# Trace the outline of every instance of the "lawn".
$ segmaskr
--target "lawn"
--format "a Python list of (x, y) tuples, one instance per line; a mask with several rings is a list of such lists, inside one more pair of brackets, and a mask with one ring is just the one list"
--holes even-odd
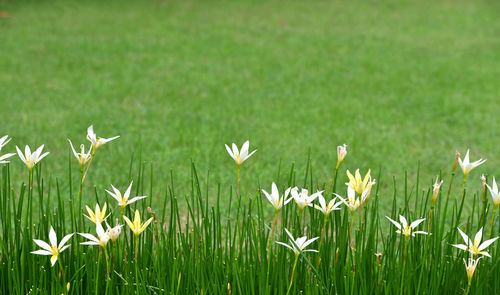
[(337, 145), (348, 143), (347, 168), (382, 169), (387, 180), (404, 172), (415, 175), (419, 161), (424, 180), (450, 168), (456, 149), (463, 154), (470, 147), (473, 158), (489, 158), (482, 172), (498, 174), (500, 145), (495, 141), (500, 111), (498, 78), (500, 74), (499, 3), (492, 1), (418, 1), (384, 1), (380, 3), (361, 1), (310, 2), (292, 1), (283, 2), (149, 1), (84, 1), (3, 1), (0, 8), (10, 16), (0, 19), (0, 119), (0, 133), (12, 135), (14, 145), (45, 145), (51, 154), (45, 164), (54, 176), (60, 177), (67, 174), (68, 137), (77, 144), (83, 143), (87, 126), (94, 124), (97, 134), (106, 137), (119, 134), (122, 138), (103, 149), (93, 183), (106, 188), (111, 183), (124, 186), (128, 181), (128, 169), (132, 154), (154, 164), (160, 178), (172, 169), (179, 183), (189, 178), (191, 160), (204, 175), (209, 169), (213, 182), (233, 183), (232, 164), (222, 144), (234, 142), (241, 144), (248, 139), (258, 152), (245, 169), (247, 183), (267, 185), (276, 178), (278, 161), (288, 170), (292, 162), (303, 172), (310, 149), (315, 175), (320, 183), (328, 181), (335, 163)]
[[(261, 254), (267, 263), (275, 256), (266, 247), (272, 220), (272, 210), (265, 198), (255, 193), (260, 186), (269, 192), (273, 180), (282, 188), (288, 184), (293, 166), (292, 183), (302, 186), (306, 174), (309, 188), (324, 189), (332, 178), (337, 158), (337, 146), (346, 143), (348, 154), (339, 171), (337, 192), (345, 196), (346, 169), (366, 171), (371, 168), (378, 192), (375, 202), (366, 210), (367, 225), (377, 233), (369, 239), (356, 219), (355, 236), (351, 236), (348, 211), (336, 216), (327, 235), (346, 244), (361, 245), (359, 252), (339, 251), (335, 243), (325, 242), (324, 266), (302, 268), (295, 292), (322, 287), (318, 292), (365, 293), (376, 286), (379, 293), (391, 293), (403, 286), (404, 278), (390, 277), (391, 271), (406, 274), (400, 263), (403, 247), (384, 215), (411, 214), (412, 219), (428, 216), (429, 200), (423, 203), (436, 175), (442, 173), (447, 193), (456, 150), (463, 155), (470, 148), (472, 161), (485, 157), (489, 160), (470, 174), (466, 188), (469, 193), (463, 210), (452, 202), (459, 200), (462, 177), (458, 170), (449, 209), (440, 199), (431, 243), (420, 238), (408, 249), (418, 257), (434, 257), (422, 265), (417, 258), (408, 259), (408, 290), (425, 286), (428, 294), (438, 294), (440, 284), (451, 293), (465, 288), (462, 277), (452, 277), (459, 270), (447, 260), (457, 256), (448, 245), (458, 237), (454, 225), (466, 226), (471, 234), (481, 214), (490, 214), (491, 205), (485, 212), (479, 210), (480, 174), (500, 177), (500, 147), (496, 138), (500, 120), (500, 1), (95, 1), (0, 1), (0, 136), (7, 134), (13, 138), (0, 154), (28, 144), (33, 148), (43, 144), (50, 155), (42, 161), (44, 189), (33, 191), (19, 185), (29, 180), (25, 165), (15, 155), (8, 168), (0, 168), (0, 213), (24, 214), (23, 194), (33, 197), (35, 220), (40, 217), (40, 224), (19, 226), (12, 220), (2, 223), (0, 257), (10, 255), (9, 249), (22, 247), (24, 251), (0, 270), (15, 269), (16, 276), (0, 272), (0, 282), (22, 295), (30, 286), (19, 283), (33, 278), (37, 265), (47, 262), (27, 255), (25, 249), (35, 250), (31, 238), (46, 238), (53, 223), (59, 238), (70, 229), (63, 225), (76, 208), (68, 205), (78, 192), (78, 169), (66, 139), (89, 146), (85, 130), (92, 123), (98, 136), (120, 138), (100, 148), (85, 180), (83, 203), (94, 206), (94, 195), (104, 196), (112, 183), (123, 192), (132, 179), (141, 185), (139, 191), (150, 196), (147, 202), (136, 206), (146, 218), (146, 204), (168, 221), (165, 228), (150, 230), (140, 244), (141, 252), (176, 249), (172, 253), (140, 264), (141, 271), (150, 267), (155, 271), (139, 279), (133, 275), (136, 264), (115, 266), (121, 283), (106, 288), (106, 292), (122, 292), (130, 282), (150, 282), (137, 292), (222, 293), (230, 281), (235, 293), (268, 291), (269, 269), (261, 269)], [(97, 255), (97, 248), (86, 258), (79, 257), (83, 247), (74, 245), (66, 258), (75, 258), (66, 271), (74, 276), (75, 293), (93, 292), (99, 273), (90, 263)], [(246, 139), (257, 152), (241, 168), (242, 207), (249, 215), (235, 211), (235, 195), (236, 169), (223, 144), (235, 142), (239, 147)], [(312, 213), (302, 220), (293, 209), (286, 209), (278, 224), (298, 227), (310, 225), (306, 232), (321, 235), (322, 216)], [(500, 264), (497, 258), (482, 268), (492, 267), (472, 288), (475, 293), (498, 291), (499, 283), (491, 284)], [(383, 249), (388, 257), (383, 263), (384, 284), (378, 279), (367, 283), (362, 276), (372, 278), (378, 267), (358, 253)], [(55, 268), (29, 283), (38, 288), (59, 286)], [(129, 247), (110, 256), (133, 260), (136, 242), (130, 234), (120, 246)], [(214, 244), (186, 258), (183, 254), (192, 250), (196, 238), (214, 240)], [(290, 277), (286, 253), (282, 249), (275, 255), (281, 260), (273, 269)], [(70, 230), (94, 230), (81, 215)], [(242, 270), (231, 256), (234, 251), (250, 265)], [(429, 273), (430, 288), (423, 281), (434, 264), (440, 266), (438, 273)], [(5, 235), (23, 230), (23, 237), (13, 240)], [(327, 267), (337, 265), (337, 258), (344, 262), (332, 275)], [(287, 289), (274, 281), (276, 272), (271, 279), (283, 295)], [(193, 180), (192, 162), (202, 183)], [(115, 218), (122, 214), (111, 199)], [(358, 264), (360, 276), (348, 277)], [(335, 288), (326, 284), (322, 279), (334, 279)], [(303, 278), (312, 272), (319, 282)], [(71, 163), (72, 188), (68, 176), (68, 163)], [(278, 228), (280, 238), (286, 237), (284, 228)], [(210, 215), (209, 224), (197, 221)], [(489, 231), (489, 220), (479, 222)], [(234, 244), (220, 246), (228, 237)], [(35, 187), (42, 187), (36, 172)], [(500, 246), (495, 246), (494, 255), (500, 255)], [(27, 258), (31, 263), (27, 269), (22, 268)], [(7, 170), (12, 182), (10, 196)], [(214, 268), (214, 278), (205, 276)], [(37, 208), (46, 200), (54, 202)], [(187, 223), (195, 229), (181, 228)], [(160, 244), (152, 242), (160, 235)], [(483, 290), (480, 282), (489, 283)]]

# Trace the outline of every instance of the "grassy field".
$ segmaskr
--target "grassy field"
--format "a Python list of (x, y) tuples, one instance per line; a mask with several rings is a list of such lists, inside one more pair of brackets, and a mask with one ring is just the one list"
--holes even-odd
[[(14, 138), (0, 153), (15, 152), (15, 145), (37, 147), (43, 143), (51, 154), (36, 166), (31, 183), (26, 167), (16, 156), (0, 170), (0, 293), (11, 294), (313, 294), (494, 294), (500, 291), (500, 242), (494, 241), (487, 249), (493, 258), (482, 258), (475, 275), (467, 278), (462, 260), (470, 255), (450, 245), (462, 242), (457, 226), (471, 236), (484, 227), (483, 241), (500, 235), (495, 207), (478, 177), (483, 174), (500, 177), (500, 146), (496, 141), (500, 110), (500, 3), (496, 1), (268, 1), (0, 1), (0, 136), (7, 134)], [(370, 200), (351, 212), (344, 205), (329, 217), (314, 209), (298, 210), (294, 202), (275, 212), (258, 187), (270, 191), (271, 182), (277, 182), (281, 192), (290, 185), (322, 190), (331, 180), (337, 159), (336, 146), (347, 143), (348, 151), (333, 190), (345, 196), (345, 169), (371, 169), (377, 181)], [(52, 225), (59, 239), (70, 233), (99, 233), (95, 225), (83, 217), (84, 205), (102, 204), (105, 197), (111, 209), (107, 220), (114, 226), (115, 220), (124, 225), (119, 240), (97, 246), (80, 245), (86, 238), (76, 234), (67, 242), (71, 247), (58, 257), (58, 266), (50, 267), (50, 259), (29, 253), (40, 249), (32, 239), (47, 240)], [(68, 137), (76, 144), (85, 143), (86, 129), (92, 123), (99, 137), (122, 136), (99, 149), (80, 190), (77, 164), (69, 150)], [(223, 144), (235, 142), (240, 145), (248, 139), (257, 153), (242, 166), (241, 196), (235, 195), (236, 169)], [(466, 186), (459, 167), (453, 186), (450, 172), (457, 150), (463, 154), (470, 147), (472, 161), (482, 158), (489, 160), (470, 174)], [(149, 198), (121, 208), (104, 191), (114, 184), (122, 193), (131, 180), (135, 180), (132, 196), (145, 195)], [(386, 215), (397, 220), (400, 213), (410, 221), (426, 218), (418, 228), (432, 235), (398, 235)], [(290, 243), (285, 227), (295, 236), (322, 237), (308, 247), (320, 254), (299, 251), (297, 255), (275, 242)], [(133, 217), (136, 208), (143, 221), (155, 218), (142, 234), (134, 236), (124, 219)], [(444, 182), (435, 207), (431, 207), (432, 179), (441, 172)]]
[(495, 140), (499, 123), (500, 25), (498, 21), (500, 5), (495, 1), (388, 1), (369, 3), (365, 1), (303, 2), (130, 1), (125, 4), (121, 1), (1, 1), (0, 9), (10, 16), (0, 19), (0, 133), (12, 135), (14, 145), (45, 145), (51, 154), (45, 164), (56, 177), (67, 175), (68, 136), (76, 143), (84, 142), (86, 127), (94, 123), (97, 134), (106, 137), (119, 134), (122, 138), (103, 149), (100, 156), (108, 160), (97, 161), (93, 182), (100, 187), (108, 187), (110, 183), (125, 186), (128, 182), (128, 169), (132, 154), (154, 164), (161, 179), (172, 169), (178, 182), (188, 182), (191, 159), (204, 175), (209, 169), (214, 182), (233, 183), (232, 164), (224, 148), (223, 143), (251, 141), (251, 146), (259, 150), (245, 171), (253, 189), (256, 183), (268, 184), (276, 178), (278, 161), (287, 169), (295, 162), (298, 170), (304, 173), (309, 148), (317, 182), (327, 182), (335, 163), (335, 146), (348, 143), (347, 168), (382, 169), (387, 180), (406, 171), (414, 175), (419, 160), (425, 182), (441, 170), (449, 171), (456, 150), (472, 149), (472, 158), (488, 158), (488, 166), (480, 169), (490, 174), (498, 173), (500, 147)]

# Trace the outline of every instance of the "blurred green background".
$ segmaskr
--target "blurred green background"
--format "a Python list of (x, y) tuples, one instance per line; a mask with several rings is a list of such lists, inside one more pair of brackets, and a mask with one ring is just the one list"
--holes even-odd
[[(471, 186), (479, 190), (481, 173), (498, 174), (500, 146), (497, 139), (500, 111), (500, 1), (162, 1), (0, 1), (0, 134), (9, 134), (14, 139), (2, 152), (15, 151), (15, 145), (45, 146), (52, 153), (43, 162), (51, 179), (67, 177), (69, 138), (76, 144), (85, 143), (86, 128), (93, 123), (98, 136), (121, 135), (120, 139), (102, 147), (90, 171), (90, 184), (106, 189), (112, 183), (124, 190), (129, 181), (128, 172), (132, 155), (136, 164), (141, 153), (142, 160), (154, 163), (156, 181), (164, 182), (172, 169), (180, 191), (189, 191), (190, 162), (194, 161), (202, 176), (210, 171), (212, 185), (220, 181), (225, 188), (234, 181), (235, 165), (225, 151), (224, 143), (250, 141), (250, 147), (259, 151), (243, 166), (243, 192), (251, 195), (259, 182), (266, 190), (276, 180), (279, 162), (287, 172), (294, 162), (301, 180), (310, 148), (314, 177), (318, 183), (329, 182), (336, 160), (336, 145), (348, 144), (348, 155), (341, 169), (382, 169), (383, 175), (379, 184), (387, 194), (392, 194), (392, 175), (400, 182), (406, 169), (413, 179), (420, 161), (422, 179), (427, 185), (440, 170), (449, 173), (457, 149), (464, 155), (467, 148), (471, 148), (471, 159), (488, 158), (487, 163), (471, 173)], [(11, 164), (19, 180), (26, 176), (26, 170), (16, 157)], [(165, 188), (159, 182), (158, 192)]]

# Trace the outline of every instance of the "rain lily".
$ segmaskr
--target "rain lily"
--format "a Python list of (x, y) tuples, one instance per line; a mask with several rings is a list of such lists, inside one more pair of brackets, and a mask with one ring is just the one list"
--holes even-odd
[(469, 285), (473, 277), (475, 271), (479, 262), (479, 260), (483, 257), (478, 257), (477, 259), (473, 259), (471, 256), (467, 261), (464, 259), (463, 259), (466, 269), (468, 280)]
[(442, 179), (439, 183), (439, 175), (438, 177), (437, 175), (436, 180), (433, 186), (432, 204), (433, 205), (434, 205), (437, 199), (438, 194), (441, 186), (443, 184), (443, 180)]
[(389, 221), (395, 225), (398, 229), (396, 232), (401, 234), (405, 236), (406, 240), (407, 239), (411, 236), (415, 236), (417, 234), (423, 234), (427, 235), (429, 233), (422, 231), (414, 231), (415, 228), (426, 219), (420, 219), (413, 221), (409, 226), (406, 218), (401, 215), (400, 216), (400, 223), (397, 222), (387, 216), (386, 217)]
[(291, 189), (291, 195), (293, 199), (294, 199), (300, 210), (302, 210), (307, 206), (311, 205), (312, 202), (320, 195), (321, 195), (322, 191), (319, 191), (309, 196), (308, 194), (308, 190), (306, 189), (302, 189), (299, 193), (299, 188), (295, 187)]
[(249, 145), (249, 141), (247, 140), (243, 145), (239, 151), (235, 143), (232, 143), (232, 151), (231, 149), (227, 144), (225, 145), (226, 149), (229, 154), (234, 160), (236, 162), (237, 166), (239, 166), (247, 159), (254, 154), (257, 150), (252, 151), (249, 155), (248, 153)]
[(358, 168), (355, 172), (355, 176), (352, 175), (348, 169), (346, 173), (349, 179), (349, 182), (345, 184), (347, 185), (353, 189), (357, 193), (361, 195), (365, 191), (370, 189), (372, 185), (376, 184), (375, 180), (376, 179), (372, 180), (370, 174), (370, 169), (362, 180), (360, 173)]
[(121, 228), (124, 226), (119, 224), (114, 227), (110, 227), (110, 226), (106, 221), (107, 228), (107, 232), (109, 236), (113, 243), (114, 242), (115, 242), (119, 236), (121, 232)]
[(80, 165), (81, 169), (83, 169), (83, 168), (87, 162), (91, 159), (92, 145), (89, 149), (87, 153), (85, 153), (85, 146), (82, 144), (80, 145), (81, 151), (80, 153), (77, 153), (73, 146), (73, 145), (70, 139), (68, 139), (69, 142), (74, 155), (78, 161)]
[(471, 163), (469, 160), (469, 150), (467, 150), (467, 152), (465, 156), (463, 162), (459, 157), (458, 162), (461, 167), (465, 178), (469, 174), (471, 170), (487, 161), (485, 160), (487, 159), (480, 159), (476, 161)]
[(318, 200), (320, 204), (320, 206), (319, 206), (315, 204), (309, 204), (309, 206), (311, 206), (320, 211), (327, 217), (332, 211), (336, 210), (340, 210), (339, 206), (343, 203), (339, 202), (335, 203), (335, 202), (337, 198), (332, 199), (327, 205), (324, 198), (321, 193), (318, 196)]
[(59, 244), (57, 242), (57, 237), (52, 225), (49, 232), (49, 237), (50, 245), (47, 243), (41, 240), (34, 239), (34, 241), (38, 246), (42, 248), (42, 250), (38, 250), (31, 252), (32, 254), (43, 255), (51, 255), (51, 266), (55, 266), (54, 265), (58, 258), (60, 253), (66, 249), (71, 245), (65, 245), (68, 240), (73, 236), (73, 233), (67, 235), (63, 237)]
[(486, 185), (488, 188), (492, 197), (495, 209), (498, 205), (500, 205), (500, 195), (496, 181), (494, 177), (493, 178), (493, 183), (491, 188), (487, 183)]
[[(6, 159), (11, 157), (16, 154), (14, 153), (6, 153), (8, 154), (0, 155), (0, 164), (10, 163), (8, 162), (10, 161), (6, 161)], [(1, 138), (0, 139), (0, 150), (12, 139), (8, 138), (8, 135), (6, 135)]]
[(128, 205), (133, 203), (141, 199), (143, 199), (147, 197), (148, 196), (137, 196), (133, 198), (129, 199), (133, 181), (132, 181), (129, 186), (125, 192), (123, 196), (122, 195), (118, 189), (116, 189), (112, 184), (111, 186), (114, 192), (109, 192), (111, 191), (105, 190), (105, 191), (118, 201), (118, 205), (124, 208)]
[(11, 138), (8, 138), (8, 135), (6, 135), (0, 138), (0, 152), (2, 148), (7, 144), (8, 144), (9, 141), (10, 143)]
[(110, 238), (110, 236), (107, 231), (106, 233), (104, 230), (100, 222), (96, 222), (96, 231), (97, 237), (87, 233), (78, 233), (82, 236), (88, 239), (89, 241), (83, 242), (80, 244), (85, 245), (96, 245), (104, 247), (106, 246)]
[(110, 138), (106, 138), (98, 137), (97, 136), (93, 129), (93, 125), (92, 125), (88, 127), (87, 134), (87, 138), (92, 144), (92, 152), (95, 153), (95, 152), (100, 146), (109, 142), (120, 137), (121, 136), (115, 136)]
[(98, 204), (96, 204), (96, 208), (94, 212), (87, 206), (86, 205), (86, 209), (89, 215), (84, 215), (85, 217), (91, 221), (96, 224), (99, 223), (101, 223), (107, 218), (106, 213), (107, 206), (106, 202), (101, 210)]
[(16, 146), (17, 152), (20, 158), (26, 165), (30, 171), (31, 171), (36, 164), (46, 156), (50, 153), (48, 152), (42, 154), (43, 149), (45, 145), (41, 145), (35, 152), (31, 153), (31, 151), (28, 145), (26, 145), (24, 155), (21, 150)]
[(364, 203), (366, 201), (367, 197), (369, 194), (369, 189), (365, 190), (361, 195), (361, 198), (356, 198), (356, 194), (354, 190), (350, 185), (347, 189), (348, 195), (347, 201), (339, 195), (335, 194), (349, 209), (352, 212), (356, 211), (360, 205)]
[(337, 156), (338, 158), (336, 167), (337, 169), (340, 165), (342, 161), (343, 161), (347, 154), (347, 150), (346, 149), (347, 145), (345, 144), (342, 145), (337, 147)]
[(478, 255), (482, 255), (486, 256), (491, 257), (489, 253), (484, 250), (499, 238), (497, 237), (485, 241), (481, 243), (482, 236), (482, 232), (483, 228), (480, 229), (476, 234), (474, 238), (474, 242), (462, 231), (458, 228), (457, 228), (463, 239), (466, 244), (453, 244), (453, 246), (462, 250), (467, 251), (476, 256)]
[(307, 250), (303, 250), (313, 242), (317, 240), (320, 237), (316, 237), (308, 240), (306, 236), (305, 236), (295, 239), (289, 231), (285, 228), (285, 230), (290, 240), (290, 245), (280, 242), (276, 242), (276, 243), (284, 246), (292, 250), (297, 256), (301, 253), (299, 252), (319, 252), (316, 250), (311, 249)]
[(273, 181), (272, 186), (272, 190), (270, 195), (266, 190), (262, 189), (261, 190), (267, 198), (269, 201), (274, 207), (276, 211), (281, 210), (282, 206), (287, 204), (294, 198), (292, 197), (288, 198), (290, 199), (286, 199), (288, 196), (290, 192), (291, 188), (286, 189), (284, 195), (280, 196), (278, 189), (275, 183)]
[(139, 236), (153, 220), (153, 216), (145, 222), (141, 224), (141, 219), (140, 214), (138, 210), (136, 210), (135, 215), (134, 221), (133, 222), (128, 218), (125, 216), (123, 217), (126, 222), (134, 234), (135, 236)]

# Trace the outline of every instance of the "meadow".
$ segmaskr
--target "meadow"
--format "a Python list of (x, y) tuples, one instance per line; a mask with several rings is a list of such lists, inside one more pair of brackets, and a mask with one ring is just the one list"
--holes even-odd
[[(32, 178), (17, 153), (0, 166), (0, 294), (278, 294), (295, 293), (318, 294), (389, 294), (498, 293), (498, 241), (486, 248), (492, 258), (482, 257), (473, 278), (469, 280), (462, 260), (470, 255), (450, 244), (464, 243), (458, 227), (472, 238), (483, 227), (483, 241), (500, 235), (494, 202), (479, 176), (485, 174), (489, 186), (500, 171), (499, 147), (495, 138), (499, 124), (500, 25), (497, 1), (384, 1), (380, 2), (352, 1), (266, 1), (0, 1), (0, 134), (13, 139), (1, 149), (0, 156), (28, 145), (33, 150), (43, 144), (49, 154), (32, 169)], [(338, 195), (347, 199), (347, 170), (353, 173), (359, 168), (363, 177), (370, 168), (374, 186), (354, 193), (361, 201), (363, 192), (372, 196), (352, 212), (337, 196), (338, 208), (327, 217), (310, 206), (300, 211), (294, 201), (275, 211), (265, 195), (275, 181), (281, 196), (287, 188), (308, 189), (308, 195), (321, 191), (327, 203)], [(85, 138), (90, 124), (101, 137), (121, 136), (98, 149), (81, 186), (81, 170), (66, 139), (70, 139), (78, 151), (83, 142), (88, 152), (91, 143)], [(103, 219), (103, 232), (82, 214), (107, 204), (106, 222), (123, 226), (116, 241), (94, 246), (79, 245), (87, 239), (80, 232), (112, 239)], [(41, 249), (32, 239), (48, 241), (51, 225), (59, 238), (74, 232), (53, 268), (49, 258), (29, 253)], [(257, 152), (241, 166), (241, 181), (237, 181), (237, 168), (223, 145), (248, 141)], [(469, 148), (472, 161), (483, 157), (487, 162), (474, 169), (464, 184), (459, 164), (454, 179), (451, 173), (457, 150), (462, 160)], [(287, 243), (293, 247), (285, 228), (294, 236), (319, 237), (306, 248), (320, 252), (294, 252), (276, 242)], [(121, 207), (107, 191), (113, 185), (123, 194), (132, 180), (131, 197), (148, 196)], [(386, 216), (400, 223), (399, 213), (409, 220), (426, 219), (407, 235), (395, 233), (396, 227)], [(131, 232), (125, 218), (133, 219), (137, 208), (143, 222), (154, 218), (137, 237)], [(337, 146), (347, 144), (347, 157), (336, 171)], [(433, 208), (433, 185), (437, 175), (444, 181)], [(411, 237), (414, 230), (432, 233)]]

